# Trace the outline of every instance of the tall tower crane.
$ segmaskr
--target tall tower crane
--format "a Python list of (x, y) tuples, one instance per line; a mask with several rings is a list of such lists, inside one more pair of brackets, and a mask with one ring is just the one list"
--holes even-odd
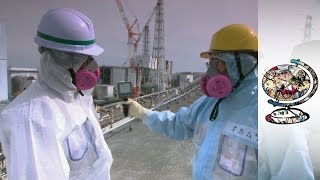
[(309, 41), (311, 37), (312, 21), (311, 23), (312, 19), (312, 16), (308, 15), (307, 14), (305, 27), (304, 34), (304, 41)]
[(152, 71), (153, 72), (149, 74), (149, 81), (153, 84), (151, 85), (156, 85), (160, 91), (165, 90), (166, 86), (166, 74), (164, 66), (165, 59), (164, 42), (164, 13), (163, 0), (157, 0), (157, 5), (158, 7), (156, 11), (155, 24), (154, 35), (153, 48), (152, 57), (153, 59), (156, 63), (156, 72)]
[(127, 29), (128, 33), (128, 41), (127, 43), (129, 51), (129, 59), (130, 69), (128, 73), (128, 80), (133, 83), (132, 84), (134, 89), (134, 95), (137, 96), (140, 90), (139, 87), (140, 87), (139, 80), (140, 71), (136, 71), (136, 56), (137, 52), (138, 44), (141, 38), (141, 34), (139, 29), (138, 20), (132, 10), (130, 10), (131, 14), (134, 18), (134, 20), (130, 25), (130, 23), (125, 13), (124, 7), (122, 1), (123, 0), (115, 0), (120, 13), (122, 19)]

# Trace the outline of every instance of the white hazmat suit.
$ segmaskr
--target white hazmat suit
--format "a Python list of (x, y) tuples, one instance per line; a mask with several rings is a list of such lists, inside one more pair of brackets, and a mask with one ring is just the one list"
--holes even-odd
[(84, 179), (106, 180), (110, 179), (110, 168), (113, 161), (111, 153), (104, 139), (94, 107), (92, 97), (88, 95), (81, 96), (77, 91), (76, 87), (72, 83), (72, 79), (68, 71), (71, 66), (76, 72), (86, 59), (67, 59), (66, 53), (57, 51), (43, 50), (41, 58), (40, 78), (27, 89), (1, 112), (0, 121), (0, 138), (7, 164), (8, 176), (10, 180), (58, 180), (75, 179), (79, 180)]

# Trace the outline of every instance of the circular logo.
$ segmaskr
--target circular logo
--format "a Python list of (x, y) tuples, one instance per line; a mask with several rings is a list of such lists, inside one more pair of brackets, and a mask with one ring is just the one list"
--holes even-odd
[(266, 115), (265, 120), (268, 122), (278, 124), (293, 124), (303, 122), (309, 119), (309, 114), (297, 108), (292, 108), (292, 106), (296, 106), (304, 103), (310, 99), (315, 93), (318, 87), (318, 79), (316, 74), (314, 70), (307, 64), (303, 62), (298, 59), (292, 59), (290, 62), (293, 64), (286, 64), (274, 66), (265, 73), (262, 80), (262, 86), (264, 91), (271, 99), (268, 100), (268, 103), (274, 106), (284, 107), (283, 108), (277, 109), (271, 113)]
[(297, 66), (288, 64), (279, 65), (272, 68), (265, 73), (263, 77), (262, 84), (263, 89), (266, 94), (273, 99), (280, 101), (292, 101), (300, 98), (306, 94), (310, 88), (310, 78), (308, 74), (307, 74), (305, 70)]

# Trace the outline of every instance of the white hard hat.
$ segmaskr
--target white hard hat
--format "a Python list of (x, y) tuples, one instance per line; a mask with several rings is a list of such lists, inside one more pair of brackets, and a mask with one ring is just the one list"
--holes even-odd
[(35, 43), (36, 43), (40, 46), (52, 49), (64, 51), (84, 54), (96, 56), (102, 53), (105, 50), (99, 46), (95, 42), (95, 35), (92, 23), (90, 19), (83, 14), (73, 9), (67, 8), (55, 8), (57, 9), (52, 9), (46, 12), (43, 16), (38, 27), (37, 35), (34, 39)]

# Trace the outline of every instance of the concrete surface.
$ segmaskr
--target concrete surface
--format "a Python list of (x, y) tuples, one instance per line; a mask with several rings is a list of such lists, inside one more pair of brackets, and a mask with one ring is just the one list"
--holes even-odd
[[(121, 129), (117, 129), (114, 131), (106, 134), (106, 141), (113, 155), (114, 161), (111, 170), (111, 179), (114, 180), (192, 180), (192, 160), (193, 150), (192, 139), (185, 141), (179, 141), (171, 140), (161, 135), (152, 133), (146, 127), (140, 120), (135, 120), (133, 123), (133, 127), (132, 131), (129, 131), (130, 123)], [(198, 93), (192, 93), (190, 99), (181, 99), (178, 104), (175, 102), (170, 105), (165, 105), (158, 110), (163, 110), (169, 108), (173, 112), (177, 111), (180, 106), (187, 106), (192, 102), (200, 97)]]

